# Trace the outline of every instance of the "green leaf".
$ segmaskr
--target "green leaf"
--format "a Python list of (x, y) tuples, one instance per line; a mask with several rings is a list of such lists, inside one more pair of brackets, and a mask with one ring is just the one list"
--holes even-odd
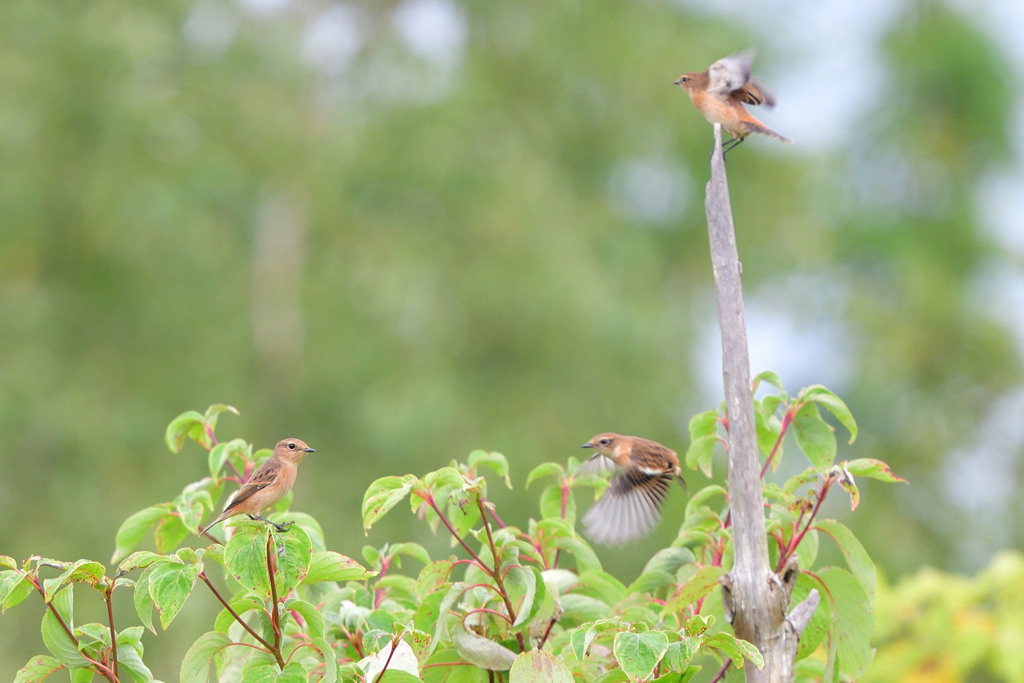
[[(801, 635), (799, 640), (796, 660), (806, 658), (816, 651), (823, 641), (832, 623), (831, 606), (827, 599), (822, 598)], [(816, 586), (816, 582), (805, 573), (801, 573), (798, 577), (792, 593), (791, 605), (796, 606), (804, 600)], [(819, 596), (821, 593), (820, 586), (818, 586)]]
[(133, 600), (135, 608), (143, 625), (155, 634), (156, 632), (152, 622), (152, 610), (154, 605), (153, 600), (150, 594), (150, 584), (149, 579), (154, 567), (152, 565), (143, 571), (136, 583)]
[(697, 569), (670, 600), (668, 600), (662, 609), (663, 616), (677, 613), (706, 596), (719, 585), (719, 580), (726, 570), (722, 567), (707, 565)]
[(464, 481), (463, 475), (459, 471), (453, 467), (444, 467), (437, 470), (430, 472), (423, 477), (423, 485), (430, 491), (442, 488), (449, 488), (458, 489), (463, 487)]
[(432, 562), (428, 552), (423, 546), (418, 543), (411, 542), (392, 543), (388, 547), (389, 554), (394, 558), (397, 565), (401, 566), (401, 556), (410, 557), (417, 560), (425, 565)]
[(23, 601), (33, 590), (33, 585), (29, 579), (29, 574), (20, 570), (13, 570), (0, 572), (0, 608), (3, 612)]
[(65, 667), (56, 658), (46, 655), (37, 655), (29, 660), (29, 662), (17, 672), (14, 683), (42, 683), (48, 676)]
[(802, 487), (807, 485), (820, 483), (821, 478), (821, 474), (813, 467), (805, 470), (801, 473), (791, 477), (783, 484), (783, 491), (787, 493), (793, 493)]
[(515, 628), (531, 620), (535, 615), (546, 593), (546, 587), (539, 570), (535, 567), (524, 567), (516, 566), (509, 569), (506, 575), (505, 585), (514, 604), (518, 605), (515, 622), (511, 625)]
[(240, 412), (233, 406), (221, 403), (215, 403), (208, 407), (205, 412), (204, 419), (210, 426), (211, 431), (215, 430), (220, 413), (229, 412), (235, 415), (240, 415)]
[(197, 639), (185, 654), (180, 671), (180, 680), (192, 683), (204, 683), (209, 680), (210, 664), (214, 656), (222, 649), (231, 644), (231, 639), (225, 634), (216, 631), (212, 631), (204, 634)]
[(628, 593), (633, 594), (638, 594), (649, 593), (666, 586), (675, 584), (675, 574), (662, 571), (651, 571), (645, 570), (628, 588)]
[(564, 617), (581, 622), (593, 621), (609, 615), (609, 605), (602, 600), (578, 593), (571, 593), (560, 596), (559, 601), (562, 608)]
[(755, 376), (752, 383), (754, 391), (756, 391), (760, 383), (764, 382), (774, 387), (780, 391), (784, 390), (783, 384), (780, 378), (776, 372), (766, 370), (759, 373)]
[[(248, 611), (258, 610), (262, 611), (265, 605), (264, 600), (248, 592), (243, 592), (229, 601), (230, 608), (238, 615), (241, 616), (245, 615)], [(214, 623), (214, 630), (227, 634), (229, 629), (236, 621), (234, 616), (225, 608), (218, 613)]]
[(728, 492), (724, 487), (717, 485), (708, 485), (697, 491), (693, 495), (687, 502), (685, 513), (685, 517), (688, 517), (701, 506), (706, 504), (709, 499), (720, 496), (723, 498), (723, 507), (728, 498)]
[[(448, 592), (444, 590), (437, 590), (428, 594), (425, 594), (420, 603), (413, 616), (413, 624), (416, 629), (428, 633), (439, 633), (440, 631), (438, 622), (444, 620), (439, 618), (441, 617), (440, 607)], [(436, 638), (432, 638), (432, 645), (436, 644)]]
[(116, 548), (111, 559), (111, 563), (116, 563), (134, 549), (152, 526), (165, 517), (171, 514), (169, 506), (165, 505), (148, 507), (130, 516), (121, 526), (116, 535)]
[(438, 560), (425, 565), (421, 570), (417, 579), (417, 593), (423, 597), (445, 586), (449, 579), (454, 563), (452, 560)]
[(871, 664), (874, 654), (870, 641), (874, 628), (874, 619), (872, 603), (856, 578), (849, 572), (837, 567), (827, 567), (816, 574), (824, 586), (823, 595), (830, 603), (834, 619), (833, 627), (837, 643), (836, 660), (840, 671), (854, 679), (860, 679)]
[(683, 564), (690, 564), (696, 561), (692, 551), (687, 548), (664, 548), (655, 553), (645, 564), (641, 575), (649, 571), (664, 571), (668, 573), (675, 574)]
[(516, 654), (507, 648), (494, 641), (467, 631), (460, 622), (456, 622), (451, 629), (451, 637), (456, 650), (467, 662), (491, 671), (501, 671), (508, 670), (517, 659)]
[(719, 418), (719, 414), (717, 410), (709, 410), (692, 417), (688, 425), (688, 430), (691, 442), (703, 438), (710, 436), (717, 436), (718, 426), (720, 422)]
[(594, 551), (587, 543), (577, 536), (570, 538), (556, 538), (553, 542), (554, 547), (572, 554), (575, 560), (578, 572), (593, 571), (601, 571), (601, 563)]
[(149, 551), (136, 551), (123, 560), (118, 566), (118, 574), (124, 574), (136, 569), (143, 569), (161, 561), (167, 561), (166, 556)]
[(558, 658), (546, 651), (539, 651), (534, 649), (520, 654), (512, 665), (509, 674), (509, 683), (573, 683), (573, 677), (570, 671)]
[(569, 495), (563, 499), (563, 489), (561, 484), (551, 484), (543, 489), (539, 502), (539, 506), (542, 518), (545, 520), (561, 519), (563, 515), (563, 502), (565, 506), (564, 516), (570, 523), (574, 523), (576, 518), (576, 509), (575, 496)]
[(309, 678), (303, 666), (297, 661), (288, 662), (274, 680), (278, 683), (307, 683)]
[(849, 431), (850, 435), (849, 443), (852, 444), (856, 439), (858, 432), (858, 427), (847, 405), (835, 393), (820, 385), (814, 385), (804, 389), (798, 398), (815, 403), (824, 407)]
[(591, 644), (598, 634), (597, 629), (591, 624), (584, 624), (572, 630), (570, 634), (570, 646), (576, 658), (580, 662), (584, 662)]
[(161, 626), (165, 631), (173, 620), (192, 591), (196, 579), (202, 568), (201, 564), (184, 565), (173, 562), (168, 562), (154, 566), (149, 576), (149, 593), (160, 615)]
[(743, 659), (747, 659), (760, 669), (764, 666), (763, 657), (756, 647), (747, 641), (741, 640), (726, 632), (717, 632), (704, 639), (701, 648), (714, 648), (732, 659), (735, 666), (741, 667)]
[(302, 527), (292, 526), (287, 532), (277, 532), (274, 528), (269, 529), (274, 539), (276, 550), (276, 570), (275, 574), (277, 592), (278, 596), (286, 595), (301, 583), (308, 572), (311, 561), (311, 540)]
[(855, 476), (865, 477), (891, 483), (901, 482), (902, 483), (908, 483), (907, 480), (894, 474), (890, 468), (885, 462), (875, 459), (855, 459), (845, 463), (847, 471), (851, 474)]
[(18, 671), (13, 683), (41, 683), (55, 672), (65, 668), (56, 658), (46, 655), (37, 655), (29, 660), (27, 664)]
[[(43, 617), (41, 627), (42, 639), (47, 648), (61, 663), (70, 668), (88, 666), (88, 661), (79, 651), (75, 643), (61, 624), (51, 611), (47, 609)], [(68, 628), (74, 629), (73, 614), (73, 586), (68, 586), (56, 594), (49, 603), (55, 608)]]
[(676, 672), (681, 672), (685, 671), (696, 654), (699, 647), (699, 643), (697, 638), (682, 636), (680, 640), (670, 642), (666, 651), (663, 661), (664, 667)]
[(339, 678), (339, 673), (338, 658), (331, 645), (325, 638), (313, 638), (311, 642), (312, 646), (318, 650), (325, 663), (323, 683), (336, 683)]
[(5, 555), (0, 555), (0, 569), (18, 569), (18, 564), (12, 557)]
[(566, 476), (565, 468), (560, 463), (545, 462), (533, 468), (528, 475), (525, 486), (528, 488), (532, 482), (542, 477), (550, 476), (554, 476), (561, 482)]
[(209, 470), (215, 481), (220, 479), (222, 475), (222, 469), (226, 462), (234, 463), (236, 468), (241, 469), (240, 464), (252, 458), (251, 447), (245, 440), (237, 438), (229, 441), (219, 443), (211, 449), (208, 458)]
[(666, 633), (659, 631), (641, 633), (625, 632), (618, 632), (614, 637), (613, 650), (616, 659), (623, 670), (633, 678), (643, 679), (652, 675), (655, 667), (667, 651), (669, 641)]
[[(157, 524), (154, 535), (158, 552), (166, 553), (173, 552), (184, 539), (190, 535), (190, 530), (186, 527), (181, 518), (173, 514), (169, 514), (160, 520)], [(201, 514), (195, 517), (195, 522), (198, 523), (201, 518)]]
[(324, 616), (316, 606), (303, 600), (289, 600), (285, 606), (286, 610), (293, 611), (300, 615), (305, 622), (304, 632), (311, 638), (321, 638), (324, 636), (325, 622)]
[(712, 460), (715, 446), (722, 439), (716, 435), (706, 435), (692, 441), (687, 450), (684, 459), (686, 466), (691, 469), (699, 469), (709, 478), (712, 474)]
[(381, 518), (408, 495), (417, 479), (414, 475), (409, 474), (402, 476), (390, 476), (377, 479), (368, 487), (364, 496), (362, 507), (362, 520), (364, 532), (368, 532), (372, 525)]
[(368, 570), (351, 558), (332, 551), (320, 551), (312, 554), (307, 572), (302, 581), (303, 586), (319, 582), (332, 581), (339, 582), (365, 580), (374, 576), (378, 573)]
[(132, 627), (117, 634), (117, 647), (119, 663), (122, 670), (127, 670), (134, 681), (138, 683), (150, 683), (153, 679), (153, 675), (142, 659), (143, 649), (140, 640), (143, 629), (139, 627)]
[(504, 480), (508, 488), (512, 488), (511, 481), (509, 478), (509, 465), (507, 459), (503, 454), (496, 452), (489, 452), (481, 450), (475, 450), (469, 454), (467, 461), (469, 466), (475, 470), (482, 466), (486, 466), (490, 468)]
[(270, 591), (266, 561), (266, 546), (269, 527), (263, 524), (241, 520), (236, 525), (236, 531), (225, 546), (224, 555), (225, 567), (243, 587), (265, 598), (270, 596)]
[(817, 407), (814, 403), (805, 403), (794, 417), (792, 424), (797, 444), (807, 457), (813, 466), (822, 472), (827, 471), (833, 463), (837, 450), (837, 446), (833, 428), (823, 420)]
[(75, 582), (82, 582), (95, 586), (105, 575), (106, 569), (100, 562), (81, 559), (68, 566), (59, 576), (43, 581), (44, 599), (49, 602), (55, 593), (68, 583)]
[(171, 452), (178, 453), (183, 447), (186, 440), (190, 438), (209, 448), (210, 441), (206, 433), (206, 418), (202, 415), (195, 411), (186, 411), (174, 419), (169, 425), (165, 433), (165, 443)]
[(610, 606), (617, 604), (626, 594), (627, 589), (619, 580), (607, 572), (591, 570), (580, 574), (577, 591), (600, 599)]
[[(456, 582), (451, 585), (438, 605), (436, 610), (437, 616), (434, 630), (432, 636), (430, 648), (427, 653), (432, 653), (442, 641), (442, 637), (447, 631), (447, 624), (451, 621), (451, 617), (448, 612), (461, 597), (466, 590), (466, 585), (462, 582)], [(455, 630), (462, 630), (462, 626), (457, 626)]]
[(779, 403), (777, 396), (770, 396), (755, 405), (755, 422), (758, 446), (759, 452), (766, 456), (775, 451), (772, 462), (772, 472), (777, 470), (783, 458), (783, 444), (780, 440), (782, 433), (782, 423), (774, 413)]

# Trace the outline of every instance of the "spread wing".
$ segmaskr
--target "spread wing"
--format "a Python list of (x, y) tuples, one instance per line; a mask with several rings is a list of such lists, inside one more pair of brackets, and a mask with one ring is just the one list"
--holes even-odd
[(618, 465), (611, 459), (599, 453), (595, 454), (582, 463), (578, 470), (578, 474), (595, 474), (600, 475), (608, 472), (612, 472), (619, 469)]
[(709, 92), (719, 97), (726, 98), (736, 91), (744, 87), (750, 79), (751, 69), (754, 53), (753, 49), (720, 59), (709, 67)]
[(750, 49), (740, 53), (723, 58), (715, 62), (709, 69), (709, 92), (721, 98), (735, 98), (746, 104), (774, 106), (774, 98), (770, 91), (756, 79), (751, 78), (751, 68), (755, 50)]
[(225, 512), (235, 507), (259, 491), (267, 487), (276, 481), (281, 469), (281, 462), (274, 457), (265, 462), (253, 472), (248, 481), (233, 495), (224, 508)]
[(672, 471), (653, 471), (638, 467), (627, 467), (616, 474), (604, 495), (591, 507), (583, 518), (586, 535), (596, 542), (613, 546), (622, 545), (649, 533), (660, 520), (659, 508), (675, 475)]

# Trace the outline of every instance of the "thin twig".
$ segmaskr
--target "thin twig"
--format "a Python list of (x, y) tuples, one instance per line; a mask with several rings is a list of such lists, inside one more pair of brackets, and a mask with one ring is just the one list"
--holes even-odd
[(391, 649), (381, 671), (375, 679), (373, 683), (379, 683), (387, 670), (391, 660), (395, 652), (399, 635), (395, 634), (392, 639), (391, 644)]
[(794, 534), (785, 553), (780, 553), (780, 560), (775, 573), (781, 572), (788, 559), (796, 549), (803, 538), (812, 526), (815, 518), (832, 484), (835, 480), (829, 476), (823, 483), (814, 507), (802, 531), (798, 534)]
[(727, 658), (721, 667), (709, 683), (716, 683), (724, 677), (728, 669), (732, 663), (732, 658)]
[(115, 585), (112, 580), (109, 587), (102, 592), (106, 603), (111, 642), (113, 666), (113, 672), (116, 679), (120, 680), (116, 637), (116, 633), (112, 608), (112, 593)]
[(272, 651), (277, 661), (280, 668), (283, 669), (285, 665), (280, 648), (282, 636), (280, 625), (280, 614), (277, 595), (276, 584), (274, 577), (274, 566), (275, 564), (273, 552), (275, 547), (273, 540), (273, 533), (268, 530), (266, 549), (267, 553), (267, 566), (269, 583), (271, 591), (272, 607), (272, 615), (271, 620), (272, 626), (275, 636), (275, 641)]
[(51, 602), (46, 600), (45, 592), (42, 587), (34, 577), (30, 576), (28, 578), (44, 600), (47, 607), (56, 619), (75, 647), (84, 658), (103, 676), (113, 683), (118, 683), (118, 678), (110, 668), (101, 662), (90, 657), (81, 651), (79, 642), (69, 626)]
[(760, 475), (763, 479), (773, 459), (782, 443), (789, 425), (792, 421), (792, 416), (791, 412), (788, 408), (783, 415), (779, 436), (770, 453), (766, 459), (765, 463), (761, 470)]
[[(493, 538), (490, 526), (487, 520), (484, 504), (482, 498), (478, 497), (477, 502), (482, 514), (484, 530), (492, 556), (494, 567), (492, 577), (499, 591), (500, 596), (505, 604), (509, 617), (509, 623), (513, 624), (516, 618), (515, 609), (505, 588), (500, 565), (500, 559)], [(515, 635), (521, 652), (525, 652), (527, 650), (525, 641), (521, 632), (517, 631)]]
[(424, 500), (438, 516), (441, 521), (451, 534), (456, 541), (468, 552), (473, 560), (482, 568), (484, 568), (483, 562), (477, 554), (471, 547), (466, 544), (439, 508), (431, 495), (424, 496), (420, 494)]
[(200, 572), (199, 576), (210, 589), (218, 600), (239, 624), (262, 645), (263, 645), (267, 652), (271, 652), (273, 649), (272, 645), (268, 642), (246, 623), (242, 618), (230, 605), (213, 585), (204, 572)]

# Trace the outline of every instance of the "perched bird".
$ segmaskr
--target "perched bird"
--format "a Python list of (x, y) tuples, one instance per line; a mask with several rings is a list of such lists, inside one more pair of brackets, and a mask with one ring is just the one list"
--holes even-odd
[(316, 451), (301, 440), (290, 438), (282, 440), (277, 443), (271, 456), (253, 472), (241, 488), (230, 497), (223, 510), (199, 535), (203, 535), (219, 522), (238, 514), (246, 514), (252, 519), (258, 519), (273, 525), (280, 531), (284, 531), (293, 523), (277, 524), (261, 516), (261, 512), (279, 501), (289, 492), (293, 485), (297, 474), (297, 466), (307, 454)]
[(720, 59), (711, 65), (708, 70), (700, 73), (684, 73), (673, 83), (685, 89), (694, 104), (711, 124), (719, 123), (734, 137), (722, 149), (727, 151), (740, 143), (752, 132), (760, 133), (790, 143), (789, 139), (772, 130), (749, 113), (743, 104), (774, 106), (774, 97), (761, 83), (751, 77), (751, 66), (754, 54), (752, 49)]
[(582, 472), (595, 472), (611, 468), (617, 470), (605, 494), (591, 507), (583, 518), (586, 533), (593, 541), (614, 546), (621, 545), (645, 535), (653, 529), (660, 519), (659, 508), (672, 481), (677, 478), (683, 484), (677, 454), (672, 450), (654, 441), (634, 436), (625, 436), (613, 433), (601, 433), (580, 447), (593, 449), (597, 452), (580, 466)]

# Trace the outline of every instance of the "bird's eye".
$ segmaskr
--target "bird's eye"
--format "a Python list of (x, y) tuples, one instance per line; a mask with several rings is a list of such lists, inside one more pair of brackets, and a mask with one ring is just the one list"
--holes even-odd
[(680, 78), (680, 82), (688, 82), (689, 78), (685, 76), (684, 76)]
[(288, 447), (289, 449), (294, 450), (296, 447), (295, 443), (293, 442), (289, 442)]
[(602, 438), (599, 443), (602, 445), (606, 446), (610, 444), (612, 439), (608, 438)]

